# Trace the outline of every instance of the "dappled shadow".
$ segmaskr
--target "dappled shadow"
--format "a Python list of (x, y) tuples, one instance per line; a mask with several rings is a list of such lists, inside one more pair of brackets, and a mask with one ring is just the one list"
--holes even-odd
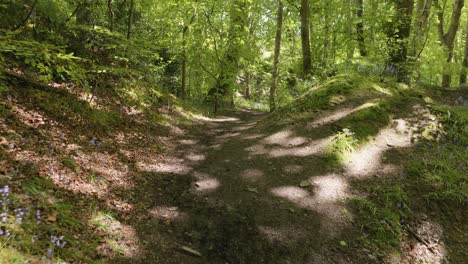
[[(91, 200), (100, 207), (94, 211), (112, 211), (116, 216), (111, 219), (95, 213), (82, 219), (88, 225), (95, 221), (109, 225), (96, 250), (100, 254), (93, 259), (104, 258), (116, 263), (286, 263), (314, 263), (347, 262), (348, 258), (365, 263), (375, 262), (366, 252), (340, 253), (338, 249), (345, 246), (341, 242), (350, 241), (349, 235), (361, 232), (355, 214), (348, 201), (356, 197), (364, 197), (368, 194), (362, 185), (376, 183), (376, 178), (391, 179), (399, 177), (401, 156), (411, 149), (417, 130), (426, 125), (420, 125), (420, 112), (412, 116), (405, 113), (379, 123), (364, 135), (369, 136), (345, 161), (339, 162), (329, 156), (329, 148), (347, 121), (374, 106), (375, 101), (366, 102), (360, 101), (350, 105), (340, 105), (338, 109), (311, 114), (288, 126), (258, 126), (257, 122), (264, 118), (263, 114), (246, 111), (228, 113), (224, 116), (205, 120), (189, 128), (190, 132), (178, 128), (175, 136), (169, 133), (174, 129), (166, 128), (159, 132), (155, 126), (135, 130), (131, 127), (115, 129), (99, 136), (92, 134), (78, 135), (85, 125), (65, 127), (60, 127), (61, 115), (31, 108), (37, 101), (28, 104), (22, 101), (3, 128), (21, 134), (21, 138), (33, 137), (35, 142), (44, 141), (43, 150), (30, 149), (14, 137), (8, 138), (8, 155), (14, 161), (31, 161), (38, 165), (38, 175), (51, 179), (56, 188), (66, 191), (72, 197), (82, 197)], [(104, 237), (118, 237), (116, 249)], [(97, 141), (90, 142), (90, 136), (97, 136)], [(19, 131), (35, 131), (27, 135)]]

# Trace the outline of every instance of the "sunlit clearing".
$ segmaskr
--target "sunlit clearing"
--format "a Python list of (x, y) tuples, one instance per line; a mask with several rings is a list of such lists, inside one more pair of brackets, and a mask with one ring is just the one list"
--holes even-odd
[(264, 176), (264, 174), (261, 170), (255, 169), (247, 169), (242, 172), (241, 172), (240, 176), (244, 179), (253, 182), (257, 181), (260, 179)]

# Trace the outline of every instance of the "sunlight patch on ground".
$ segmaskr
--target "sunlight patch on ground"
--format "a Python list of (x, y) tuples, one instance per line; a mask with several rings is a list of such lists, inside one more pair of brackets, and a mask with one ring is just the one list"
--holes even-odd
[(305, 228), (297, 229), (299, 228), (289, 227), (283, 227), (279, 228), (266, 226), (258, 226), (259, 230), (268, 240), (272, 242), (276, 242), (289, 243), (298, 241), (302, 239), (306, 236), (307, 231)]
[(181, 213), (178, 207), (176, 207), (158, 206), (149, 210), (149, 214), (154, 218), (160, 220), (174, 221), (175, 220), (186, 216), (182, 211)]
[(130, 188), (132, 187), (128, 180), (129, 169), (127, 165), (119, 161), (119, 159), (113, 155), (106, 153), (101, 152), (85, 153), (78, 150), (76, 160), (81, 166), (82, 168), (98, 173), (102, 177), (113, 184), (121, 187)]
[(310, 191), (306, 189), (293, 186), (285, 186), (272, 189), (271, 192), (274, 196), (284, 198), (293, 203), (297, 206), (315, 211), (325, 217), (321, 222), (322, 227), (321, 232), (332, 236), (336, 234), (349, 222), (352, 216), (343, 204), (342, 201), (348, 197), (348, 185), (344, 179), (336, 175), (324, 175), (326, 176), (314, 177), (309, 180), (312, 184)]
[(264, 136), (263, 134), (249, 134), (251, 135), (247, 135), (243, 137), (243, 139), (250, 140), (255, 140), (260, 138)]
[(324, 153), (327, 146), (332, 141), (332, 137), (329, 137), (313, 141), (304, 146), (291, 148), (275, 148), (269, 151), (269, 155), (272, 157), (297, 156), (295, 157), (305, 157), (313, 155), (322, 154)]
[(191, 190), (191, 192), (197, 194), (205, 194), (210, 193), (216, 190), (221, 186), (221, 182), (215, 178), (210, 176), (209, 174), (202, 172), (196, 172), (196, 171), (191, 174), (197, 180), (192, 183)]
[(302, 165), (288, 165), (283, 168), (284, 173), (285, 172), (288, 173), (295, 174), (303, 172), (304, 168)]
[(183, 140), (179, 140), (178, 142), (183, 145), (188, 145), (190, 146), (195, 145), (199, 142), (198, 140), (186, 139), (181, 139)]
[(393, 121), (393, 126), (380, 131), (373, 142), (371, 142), (361, 147), (356, 151), (350, 154), (349, 160), (346, 162), (345, 167), (347, 174), (358, 177), (366, 177), (382, 171), (390, 171), (395, 170), (390, 165), (384, 166), (382, 163), (383, 154), (388, 150), (394, 148), (402, 148), (411, 146), (412, 133), (411, 133), (409, 124), (404, 120), (398, 119)]
[(267, 137), (263, 140), (264, 143), (270, 145), (279, 145), (287, 147), (288, 146), (298, 146), (304, 144), (307, 140), (303, 137), (296, 137), (292, 131), (288, 130), (284, 131), (282, 131), (274, 134)]
[(185, 175), (191, 172), (192, 168), (184, 164), (182, 159), (173, 158), (169, 158), (162, 162), (158, 161), (150, 162), (151, 161), (144, 162), (140, 161), (136, 163), (137, 169), (140, 171), (160, 173), (167, 173), (167, 174), (171, 173), (181, 175)]
[(97, 249), (100, 254), (109, 256), (113, 256), (120, 253), (129, 258), (137, 258), (141, 253), (141, 249), (137, 233), (134, 227), (122, 223), (109, 214), (101, 212), (96, 212), (90, 220), (90, 225), (96, 230), (95, 232), (101, 235), (105, 234), (106, 239), (99, 245)]
[(349, 108), (339, 109), (333, 112), (327, 114), (317, 119), (312, 122), (307, 124), (306, 127), (308, 129), (316, 128), (320, 126), (329, 124), (341, 119), (342, 119), (358, 111), (375, 105), (375, 103), (367, 103), (355, 108)]
[(202, 154), (200, 154), (190, 153), (185, 156), (188, 160), (196, 162), (205, 160), (206, 158), (206, 156)]
[(446, 246), (443, 241), (443, 228), (438, 224), (426, 220), (418, 223), (418, 224), (413, 230), (426, 244), (414, 239), (412, 236), (410, 240), (403, 241), (402, 248), (404, 259), (399, 263), (406, 264), (422, 264), (429, 263), (434, 264), (447, 263), (445, 258), (447, 254)]
[(261, 170), (255, 169), (247, 169), (243, 171), (242, 171), (240, 175), (243, 179), (253, 182), (255, 182), (261, 179), (264, 175), (264, 174)]
[(22, 108), (21, 107), (16, 105), (17, 106), (13, 106), (13, 110), (12, 113), (21, 121), (26, 125), (33, 128), (37, 128), (40, 126), (45, 125), (47, 120), (44, 116), (37, 112), (31, 110), (27, 110)]

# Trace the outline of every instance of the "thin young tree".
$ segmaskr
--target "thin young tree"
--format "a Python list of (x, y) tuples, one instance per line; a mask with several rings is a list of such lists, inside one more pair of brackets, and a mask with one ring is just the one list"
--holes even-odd
[(358, 46), (360, 54), (363, 57), (367, 56), (368, 53), (366, 49), (364, 33), (364, 24), (363, 19), (364, 7), (363, 0), (355, 0), (356, 4), (356, 18), (357, 16), (356, 30)]
[(397, 75), (398, 81), (403, 82), (407, 82), (409, 77), (408, 52), (408, 44), (411, 30), (412, 20), (412, 15), (414, 7), (414, 0), (395, 0), (395, 18), (389, 32), (389, 46), (390, 50), (389, 59), (389, 63), (395, 67), (397, 71)]
[(468, 62), (468, 19), (465, 31), (465, 42), (464, 53), (464, 57), (462, 65), (462, 68), (460, 76), (460, 82), (459, 80), (460, 86), (467, 83)]
[(302, 50), (303, 68), (303, 72), (304, 76), (305, 76), (311, 73), (312, 61), (310, 43), (310, 13), (309, 0), (301, 0), (300, 12), (301, 24), (301, 38)]
[(272, 83), (270, 89), (270, 96), (269, 100), (270, 104), (270, 113), (276, 109), (275, 97), (278, 86), (279, 74), (279, 62), (281, 47), (282, 30), (283, 22), (283, 5), (282, 0), (278, 0), (277, 20), (276, 23), (276, 33), (275, 40), (274, 57), (272, 77)]
[[(434, 3), (437, 10), (437, 14), (439, 22), (438, 25), (439, 38), (443, 46), (447, 52), (447, 56), (446, 63), (451, 63), (453, 59), (454, 52), (454, 44), (456, 35), (459, 27), (461, 14), (464, 4), (464, 0), (455, 0), (454, 2), (453, 9), (449, 26), (447, 32), (445, 32), (444, 17), (444, 8), (440, 6), (439, 1), (437, 0), (433, 0)], [(450, 73), (444, 71), (442, 78), (442, 87), (449, 87), (451, 84), (452, 77)]]

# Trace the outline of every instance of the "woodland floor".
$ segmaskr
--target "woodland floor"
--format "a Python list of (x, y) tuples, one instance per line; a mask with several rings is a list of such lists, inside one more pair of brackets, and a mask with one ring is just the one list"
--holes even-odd
[[(346, 116), (346, 107), (341, 112), (327, 112), (305, 126), (275, 127), (257, 124), (267, 115), (247, 110), (227, 113), (193, 128), (191, 132), (176, 139), (173, 143), (172, 157), (168, 157), (151, 172), (145, 173), (144, 179), (137, 188), (140, 194), (136, 199), (142, 202), (149, 210), (150, 215), (134, 224), (140, 241), (144, 243), (140, 259), (142, 263), (378, 263), (423, 263), (428, 259), (438, 262), (443, 258), (445, 249), (441, 237), (440, 227), (431, 223), (424, 214), (414, 219), (418, 235), (431, 242), (430, 248), (410, 235), (403, 242), (403, 256), (373, 252), (371, 248), (355, 248), (348, 244), (360, 230), (354, 223), (352, 210), (346, 198), (365, 195), (359, 185), (366, 185), (373, 180), (385, 185), (384, 177), (397, 177), (402, 173), (400, 164), (408, 152), (405, 148), (411, 146), (413, 131), (404, 120), (396, 120), (391, 127), (382, 129), (375, 142), (350, 159), (342, 169), (331, 166), (325, 154), (325, 148), (333, 132), (333, 122)], [(201, 257), (191, 256), (190, 252), (179, 250), (182, 245), (201, 253)]]
[[(21, 198), (23, 203), (40, 204), (48, 225), (66, 230), (69, 243), (65, 253), (80, 261), (84, 259), (115, 263), (381, 263), (441, 263), (444, 258), (460, 264), (467, 257), (464, 249), (468, 227), (463, 219), (464, 208), (451, 211), (425, 206), (419, 199), (418, 185), (405, 176), (403, 165), (413, 150), (415, 140), (432, 117), (428, 110), (416, 103), (409, 104), (393, 117), (389, 125), (379, 128), (374, 140), (353, 152), (347, 161), (339, 165), (330, 161), (325, 150), (337, 132), (337, 122), (358, 111), (370, 98), (353, 99), (329, 110), (310, 113), (309, 117), (287, 123), (267, 121), (268, 114), (247, 110), (228, 112), (213, 118), (203, 118), (186, 126), (158, 125), (140, 119), (139, 114), (131, 109), (110, 129), (103, 131), (101, 121), (113, 116), (110, 111), (96, 110), (99, 105), (78, 104), (76, 94), (60, 87), (32, 87), (23, 81), (15, 81), (15, 88), (4, 102), (6, 110), (2, 119), (0, 145), (2, 179), (8, 179), (13, 192), (26, 192), (29, 197)], [(403, 233), (394, 234), (401, 241), (401, 253), (375, 252), (377, 247), (356, 241), (365, 233), (351, 201), (354, 197), (368, 197), (370, 189), (375, 188), (379, 193), (388, 186), (407, 187), (413, 213), (409, 219), (402, 217)], [(392, 226), (384, 218), (376, 224)], [(396, 208), (404, 205), (390, 204)]]

